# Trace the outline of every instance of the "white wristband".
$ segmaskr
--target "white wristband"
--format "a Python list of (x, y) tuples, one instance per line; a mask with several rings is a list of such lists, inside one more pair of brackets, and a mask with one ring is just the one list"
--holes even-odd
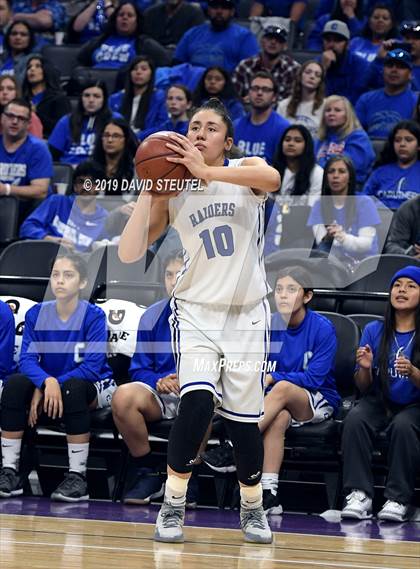
[(9, 183), (5, 183), (7, 184), (4, 184), (5, 188), (5, 195), (8, 196), (11, 194), (11, 185)]

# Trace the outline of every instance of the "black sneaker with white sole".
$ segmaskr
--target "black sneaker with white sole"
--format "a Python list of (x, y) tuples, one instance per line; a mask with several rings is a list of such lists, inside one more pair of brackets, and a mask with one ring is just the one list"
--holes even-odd
[(283, 513), (283, 509), (280, 503), (279, 504), (279, 499), (278, 495), (274, 495), (268, 488), (263, 491), (263, 508), (266, 515), (280, 515)]
[(21, 479), (19, 474), (14, 468), (5, 467), (0, 469), (0, 498), (8, 498), (21, 495), (23, 494), (23, 488)]
[(230, 443), (226, 442), (219, 446), (208, 451), (203, 453), (201, 457), (205, 464), (213, 470), (217, 472), (223, 473), (234, 472), (236, 471), (236, 467), (234, 458), (233, 449)]
[(87, 491), (87, 483), (86, 479), (82, 474), (70, 471), (66, 475), (64, 480), (51, 495), (51, 499), (56, 501), (71, 502), (76, 502), (89, 500), (89, 495)]

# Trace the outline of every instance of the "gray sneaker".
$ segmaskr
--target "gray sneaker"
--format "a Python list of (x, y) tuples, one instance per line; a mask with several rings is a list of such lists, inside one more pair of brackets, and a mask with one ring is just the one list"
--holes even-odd
[(23, 493), (22, 481), (21, 481), (19, 473), (12, 468), (5, 467), (0, 469), (0, 498), (7, 498), (22, 495)]
[(184, 542), (183, 527), (185, 512), (185, 505), (181, 506), (174, 506), (167, 502), (163, 502), (162, 506), (157, 517), (154, 537), (155, 541), (158, 541), (172, 543)]
[(77, 502), (87, 500), (89, 500), (89, 496), (87, 492), (87, 482), (84, 476), (75, 472), (68, 472), (66, 475), (64, 480), (51, 495), (52, 500), (68, 502)]
[(273, 538), (272, 533), (262, 506), (251, 509), (247, 509), (241, 506), (240, 513), (240, 522), (243, 533), (244, 533), (245, 541), (256, 543), (272, 543)]

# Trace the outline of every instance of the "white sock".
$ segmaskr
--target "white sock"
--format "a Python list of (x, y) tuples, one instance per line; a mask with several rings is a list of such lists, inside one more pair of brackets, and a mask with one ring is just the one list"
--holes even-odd
[(262, 475), (261, 482), (263, 490), (270, 490), (273, 495), (277, 495), (277, 494), (279, 475), (278, 473), (263, 473)]
[(164, 500), (174, 506), (184, 506), (186, 502), (186, 495), (188, 483), (188, 479), (181, 478), (173, 475), (169, 475), (166, 482), (165, 489), (165, 495)]
[(2, 464), (3, 468), (5, 467), (12, 468), (18, 472), (19, 466), (20, 455), (21, 449), (22, 439), (8, 439), (1, 436), (1, 442)]
[(84, 475), (86, 474), (88, 454), (89, 454), (89, 442), (87, 443), (73, 444), (69, 443), (68, 446), (69, 466), (69, 470)]
[(241, 502), (241, 506), (246, 509), (254, 509), (259, 507), (262, 505), (263, 491), (261, 483), (256, 484), (258, 485), (252, 486), (241, 486), (240, 489)]

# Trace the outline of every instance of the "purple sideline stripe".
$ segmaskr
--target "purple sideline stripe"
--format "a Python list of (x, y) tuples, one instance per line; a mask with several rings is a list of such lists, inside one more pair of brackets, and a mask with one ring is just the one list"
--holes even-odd
[[(72, 504), (53, 502), (48, 498), (36, 498), (26, 497), (22, 499), (17, 498), (0, 500), (0, 514), (46, 516), (79, 519), (113, 521), (143, 523), (154, 523), (160, 506), (137, 507), (124, 505), (107, 501), (93, 501), (77, 504)], [(282, 516), (270, 516), (270, 524), (274, 532), (296, 533), (329, 536), (346, 536), (350, 537), (420, 542), (420, 523), (406, 523), (402, 524), (384, 523), (379, 524), (374, 520), (366, 520), (359, 522), (348, 521), (340, 523), (331, 523), (316, 515), (294, 514), (286, 514)], [(200, 509), (186, 512), (186, 525), (201, 527), (239, 529), (239, 514), (236, 510)]]

